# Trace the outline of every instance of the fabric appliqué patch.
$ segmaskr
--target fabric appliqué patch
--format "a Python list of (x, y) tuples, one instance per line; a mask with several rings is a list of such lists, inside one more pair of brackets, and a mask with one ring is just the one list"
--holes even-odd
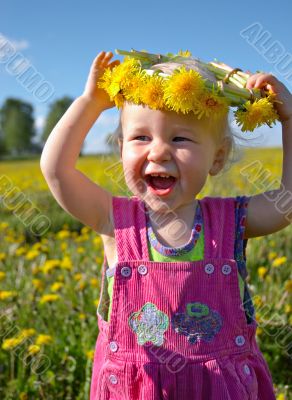
[(137, 334), (137, 340), (139, 345), (143, 345), (150, 340), (154, 345), (159, 346), (163, 345), (164, 339), (164, 332), (168, 329), (169, 325), (169, 320), (168, 316), (157, 308), (155, 304), (148, 302), (138, 311), (131, 314), (128, 320), (130, 328)]
[(221, 315), (216, 311), (209, 308), (206, 304), (198, 302), (188, 303), (186, 307), (186, 313), (175, 313), (173, 317), (171, 322), (174, 329), (176, 333), (186, 336), (188, 341), (192, 344), (196, 343), (197, 341), (201, 339), (209, 343), (220, 330), (223, 323)]

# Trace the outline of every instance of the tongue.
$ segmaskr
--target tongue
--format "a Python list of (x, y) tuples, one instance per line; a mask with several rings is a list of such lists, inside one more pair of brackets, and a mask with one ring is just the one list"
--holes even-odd
[(166, 178), (160, 177), (151, 177), (151, 179), (150, 181), (152, 186), (157, 189), (166, 189), (170, 187), (173, 183), (175, 180), (175, 178), (173, 177)]

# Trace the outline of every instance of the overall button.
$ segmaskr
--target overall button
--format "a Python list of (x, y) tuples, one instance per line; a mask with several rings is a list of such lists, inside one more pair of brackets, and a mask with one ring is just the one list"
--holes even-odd
[(222, 268), (222, 272), (225, 276), (226, 275), (230, 274), (232, 269), (230, 265), (226, 264), (225, 265), (224, 264)]
[(131, 268), (126, 266), (122, 268), (121, 271), (122, 276), (127, 277), (129, 277), (131, 274)]
[(235, 338), (235, 342), (237, 346), (240, 346), (244, 345), (245, 341), (245, 338), (241, 335), (240, 335)]
[(148, 271), (147, 267), (144, 265), (139, 265), (138, 270), (138, 272), (142, 275), (146, 275)]
[(205, 265), (205, 269), (204, 267), (206, 273), (208, 274), (212, 274), (214, 271), (214, 265), (210, 264)]
[(117, 376), (113, 374), (112, 373), (109, 377), (109, 381), (113, 384), (117, 384), (118, 382)]
[(118, 346), (116, 342), (115, 341), (111, 341), (113, 342), (110, 342), (109, 346), (111, 351), (114, 352), (116, 352), (118, 350)]
[(243, 369), (245, 373), (245, 374), (250, 375), (250, 369), (248, 365), (246, 363), (243, 368)]

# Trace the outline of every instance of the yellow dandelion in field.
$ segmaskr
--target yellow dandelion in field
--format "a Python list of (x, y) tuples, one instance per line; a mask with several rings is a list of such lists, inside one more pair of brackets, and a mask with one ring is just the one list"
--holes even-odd
[(290, 304), (285, 304), (284, 309), (285, 313), (288, 314), (292, 313), (292, 305)]
[(259, 267), (257, 271), (258, 272), (258, 276), (262, 279), (264, 279), (265, 275), (267, 274), (268, 270), (267, 268), (262, 266), (263, 267)]
[(96, 278), (91, 278), (90, 281), (90, 285), (95, 288), (98, 288), (100, 284), (98, 279)]
[(26, 253), (26, 248), (24, 247), (18, 247), (20, 248), (16, 249), (15, 254), (16, 256), (20, 256)]
[(93, 305), (94, 303), (95, 307), (98, 307), (99, 303), (99, 299), (95, 299), (97, 300), (94, 300)]
[(86, 356), (89, 360), (93, 360), (94, 358), (94, 350), (88, 350), (90, 351), (86, 351)]
[(264, 124), (268, 124), (269, 126), (275, 122), (279, 117), (277, 113), (273, 106), (272, 99), (268, 97), (266, 98), (256, 99), (254, 102), (248, 101), (242, 106), (237, 109), (234, 114), (236, 121), (243, 131), (252, 131), (257, 128)]
[(62, 239), (60, 240), (66, 239), (70, 237), (70, 231), (68, 230), (62, 230), (58, 232), (55, 236), (57, 239)]
[(68, 247), (68, 243), (64, 242), (62, 242), (60, 246), (62, 251), (68, 250), (67, 249)]
[(33, 345), (29, 345), (28, 350), (28, 354), (30, 355), (34, 355), (40, 352), (41, 349), (40, 346), (39, 346), (32, 344)]
[(37, 250), (30, 250), (26, 253), (25, 258), (25, 259), (30, 260), (32, 260), (36, 258), (40, 255), (40, 252)]
[(5, 279), (6, 275), (7, 274), (3, 271), (0, 271), (0, 281)]
[(258, 327), (257, 326), (256, 333), (259, 337), (261, 335), (263, 331), (262, 328)]
[(31, 248), (31, 249), (36, 250), (40, 250), (42, 248), (42, 244), (39, 242), (34, 243)]
[(60, 296), (57, 294), (46, 294), (42, 296), (40, 300), (40, 304), (42, 304), (50, 302), (55, 302), (55, 301), (60, 299)]
[(43, 281), (42, 281), (39, 279), (32, 279), (32, 283), (35, 289), (39, 290), (40, 291), (44, 289), (44, 285)]
[(77, 285), (77, 289), (79, 290), (83, 290), (86, 286), (86, 282), (84, 281), (79, 281)]
[(82, 278), (82, 274), (80, 273), (78, 273), (73, 276), (75, 277), (73, 277), (75, 281), (80, 281)]
[(36, 330), (33, 328), (27, 328), (29, 329), (24, 329), (19, 333), (18, 337), (24, 338), (28, 338), (34, 336), (36, 334)]
[(101, 237), (100, 236), (96, 236), (92, 241), (92, 243), (96, 246), (100, 246), (102, 243)]
[(79, 247), (78, 246), (77, 251), (79, 254), (84, 254), (85, 252), (85, 251), (84, 247)]
[(21, 338), (17, 337), (12, 337), (14, 338), (5, 339), (3, 340), (2, 347), (3, 350), (11, 350), (18, 346), (23, 340)]
[(185, 114), (192, 110), (195, 100), (201, 96), (204, 90), (204, 83), (203, 79), (199, 73), (193, 70), (186, 71), (185, 66), (179, 68), (170, 76), (166, 79), (164, 89), (164, 101), (167, 106), (171, 110)]
[(15, 291), (0, 291), (0, 300), (5, 300), (9, 299), (8, 300), (13, 298), (17, 296), (17, 292)]
[(19, 396), (19, 400), (28, 400), (29, 398), (28, 399), (28, 394), (24, 392), (21, 392)]
[(79, 319), (81, 320), (85, 320), (86, 316), (84, 313), (79, 313)]
[(54, 341), (53, 340), (52, 336), (43, 334), (39, 334), (35, 341), (38, 346), (50, 344)]
[(91, 230), (92, 229), (87, 226), (83, 226), (85, 227), (82, 227), (81, 231), (81, 235), (82, 234), (90, 233)]
[(46, 274), (51, 272), (53, 270), (59, 267), (60, 267), (60, 265), (61, 261), (57, 259), (49, 259), (51, 260), (46, 260), (43, 266), (41, 267), (43, 272)]
[(279, 395), (278, 393), (276, 400), (287, 400), (285, 394), (281, 393)]
[(68, 270), (72, 270), (73, 264), (72, 266), (72, 262), (69, 256), (63, 256), (65, 257), (61, 260), (60, 267), (63, 269)]
[(286, 264), (287, 258), (288, 257), (282, 256), (284, 257), (279, 257), (274, 260), (272, 264), (272, 267), (278, 267), (284, 264), (285, 262)]
[(150, 108), (155, 109), (163, 109), (165, 106), (163, 98), (164, 94), (163, 91), (164, 83), (163, 78), (156, 74), (147, 77), (141, 91), (141, 99), (142, 103), (147, 104)]
[(287, 280), (285, 283), (284, 288), (288, 293), (292, 293), (292, 280), (290, 279), (291, 280)]
[(0, 225), (0, 229), (3, 230), (9, 227), (9, 224), (6, 222), (1, 222)]
[(258, 307), (261, 307), (259, 306), (263, 305), (263, 301), (261, 297), (259, 296), (255, 296), (253, 299), (254, 305)]
[(270, 252), (269, 252), (268, 256), (269, 260), (271, 260), (277, 257), (277, 253), (274, 251)]
[(0, 252), (0, 261), (4, 261), (6, 258), (6, 254), (2, 252)]
[(51, 290), (54, 292), (58, 291), (64, 287), (64, 284), (61, 282), (54, 282), (51, 286)]
[(59, 274), (57, 277), (57, 280), (60, 282), (64, 282), (65, 278), (64, 275)]

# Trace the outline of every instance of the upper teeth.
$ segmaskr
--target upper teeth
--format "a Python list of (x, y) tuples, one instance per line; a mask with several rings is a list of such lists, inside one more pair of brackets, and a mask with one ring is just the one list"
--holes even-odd
[(150, 175), (153, 176), (158, 176), (167, 178), (171, 176), (170, 175), (164, 174), (163, 174), (154, 173)]

